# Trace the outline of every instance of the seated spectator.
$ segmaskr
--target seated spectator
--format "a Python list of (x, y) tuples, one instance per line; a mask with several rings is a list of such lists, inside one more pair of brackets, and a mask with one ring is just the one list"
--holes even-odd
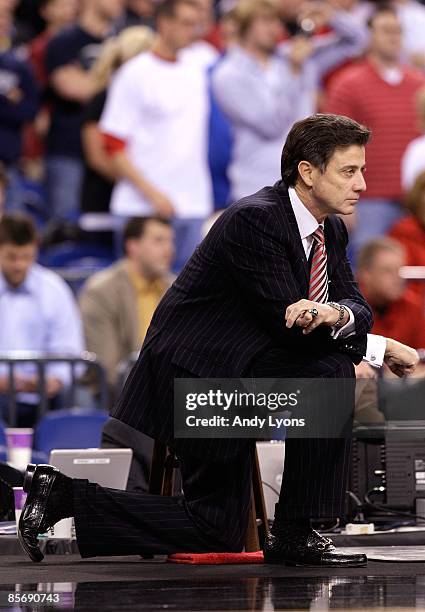
[[(37, 237), (35, 228), (30, 218), (22, 214), (5, 214), (0, 221), (0, 319), (1, 323), (0, 352), (15, 351), (39, 351), (51, 354), (72, 354), (78, 356), (84, 349), (82, 327), (78, 309), (70, 289), (62, 279), (53, 272), (35, 263), (37, 255)], [(18, 426), (30, 426), (34, 424), (38, 400), (39, 381), (37, 369), (34, 364), (21, 364), (15, 371), (14, 387), (18, 394)], [(54, 398), (70, 383), (71, 377), (70, 370), (66, 364), (52, 364), (47, 366), (45, 381), (47, 397)], [(3, 418), (7, 420), (9, 383), (8, 370), (4, 364), (0, 364), (0, 387)]]
[(407, 343), (414, 348), (425, 348), (425, 321), (423, 300), (416, 294), (405, 286), (405, 282), (400, 275), (400, 269), (405, 263), (405, 256), (403, 247), (393, 239), (385, 237), (370, 242), (361, 249), (358, 256), (357, 277), (360, 288), (372, 310), (374, 318), (372, 333), (393, 338), (403, 343)]
[(154, 35), (151, 29), (145, 26), (133, 26), (121, 31), (119, 35), (106, 41), (99, 57), (93, 65), (90, 72), (95, 82), (98, 92), (90, 102), (86, 105), (83, 116), (81, 135), (85, 162), (85, 172), (83, 181), (81, 201), (81, 213), (109, 213), (110, 200), (114, 183), (117, 177), (111, 157), (105, 152), (99, 124), (106, 100), (108, 85), (114, 72), (129, 59), (150, 48), (154, 39)]
[[(425, 172), (421, 172), (415, 180), (412, 189), (406, 194), (405, 203), (410, 215), (406, 217), (394, 225), (391, 230), (389, 235), (403, 246), (405, 251), (405, 265), (412, 266), (425, 266)], [(422, 296), (425, 304), (425, 283), (422, 281), (410, 281), (409, 286), (418, 296)]]
[[(373, 333), (385, 336), (390, 335), (401, 342), (408, 339), (412, 346), (422, 350), (425, 346), (425, 318), (424, 299), (405, 284), (400, 275), (400, 269), (406, 262), (404, 249), (398, 242), (390, 238), (381, 238), (370, 242), (361, 249), (358, 256), (357, 277), (362, 292), (372, 309), (374, 320)], [(355, 366), (357, 381), (356, 388), (355, 421), (364, 424), (384, 422), (385, 418), (379, 407), (378, 370), (364, 361)], [(414, 377), (425, 377), (425, 365), (419, 364)], [(395, 378), (390, 369), (384, 366), (381, 374), (386, 378)], [(404, 219), (400, 224), (406, 223)]]
[(171, 283), (170, 268), (174, 252), (173, 241), (173, 231), (168, 222), (158, 218), (145, 217), (130, 219), (125, 225), (123, 238), (124, 242), (125, 257), (114, 265), (93, 275), (87, 282), (80, 295), (80, 305), (86, 337), (87, 349), (94, 352), (107, 372), (108, 380), (112, 388), (117, 383), (117, 367), (120, 362), (129, 358), (133, 352), (139, 350), (142, 344), (153, 313), (162, 296)]
[(392, 225), (404, 215), (400, 174), (401, 158), (408, 143), (418, 135), (417, 119), (414, 110), (414, 100), (417, 93), (425, 84), (425, 75), (406, 66), (402, 60), (402, 34), (401, 25), (394, 8), (386, 4), (377, 7), (369, 22), (370, 42), (368, 56), (356, 65), (348, 67), (332, 80), (324, 111), (348, 116), (372, 129), (373, 136), (368, 147), (366, 180), (368, 189), (356, 207), (356, 227), (351, 240), (355, 255), (365, 243), (388, 232)]
[(283, 141), (293, 123), (313, 113), (316, 109), (317, 93), (321, 78), (330, 68), (357, 54), (365, 46), (365, 30), (348, 14), (343, 11), (334, 11), (329, 4), (322, 2), (309, 3), (304, 11), (305, 18), (316, 28), (329, 24), (335, 32), (329, 37), (319, 37), (311, 39), (303, 35), (294, 36), (290, 42), (279, 45), (283, 33), (279, 6), (272, 0), (240, 0), (231, 14), (238, 28), (239, 44), (233, 45), (212, 73), (213, 92), (218, 103), (231, 122), (234, 138), (232, 158), (229, 168), (232, 199), (236, 200), (255, 192), (265, 185), (273, 184), (280, 176), (279, 160)]
[(46, 67), (52, 92), (52, 115), (46, 145), (46, 170), (48, 209), (49, 215), (61, 219), (76, 220), (80, 211), (80, 196), (84, 169), (80, 133), (84, 104), (92, 98), (96, 89), (96, 84), (88, 71), (94, 61), (100, 52), (101, 44), (109, 34), (114, 20), (120, 16), (124, 5), (124, 0), (90, 0), (82, 2), (77, 23), (62, 30), (49, 41), (46, 52)]
[(421, 172), (425, 171), (425, 88), (421, 88), (417, 94), (416, 99), (416, 105), (419, 124), (423, 133), (408, 144), (401, 161), (401, 178), (403, 190), (406, 194), (412, 188), (416, 178)]

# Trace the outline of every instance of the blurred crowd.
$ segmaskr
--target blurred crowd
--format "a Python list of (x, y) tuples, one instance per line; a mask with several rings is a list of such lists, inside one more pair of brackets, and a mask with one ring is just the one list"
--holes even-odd
[[(375, 312), (375, 333), (388, 335), (417, 348), (425, 348), (425, 282), (409, 275), (407, 266), (425, 266), (425, 6), (416, 0), (385, 2), (353, 0), (0, 0), (0, 215), (0, 352), (25, 349), (79, 353), (85, 348), (96, 353), (106, 370), (111, 388), (116, 384), (117, 366), (139, 348), (156, 304), (208, 229), (212, 219), (233, 202), (279, 180), (281, 147), (293, 123), (317, 111), (347, 115), (371, 128), (373, 136), (367, 150), (366, 190), (351, 218), (344, 218), (350, 235), (350, 256), (362, 289)], [(72, 291), (50, 268), (63, 270), (85, 264), (88, 257), (100, 269)], [(33, 372), (20, 374), (16, 381), (21, 403), (31, 405), (38, 383)], [(48, 379), (50, 398), (68, 383), (62, 369), (52, 365)], [(0, 372), (0, 391), (7, 391), (7, 375)]]

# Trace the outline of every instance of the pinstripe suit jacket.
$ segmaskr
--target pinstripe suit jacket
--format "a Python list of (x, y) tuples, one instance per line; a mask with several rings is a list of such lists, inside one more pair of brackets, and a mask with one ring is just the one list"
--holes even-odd
[[(161, 301), (155, 313), (140, 355), (112, 415), (151, 436), (168, 443), (173, 439), (173, 378), (178, 377), (241, 377), (258, 356), (268, 349), (278, 346), (288, 349), (288, 354), (313, 352), (319, 348), (333, 352), (337, 349), (350, 353), (354, 362), (359, 362), (365, 350), (366, 334), (372, 327), (372, 315), (354, 280), (346, 255), (347, 233), (343, 222), (337, 217), (325, 219), (325, 236), (328, 258), (329, 295), (331, 300), (344, 304), (351, 308), (355, 317), (356, 335), (346, 340), (331, 339), (329, 328), (322, 327), (305, 337), (299, 328), (287, 330), (283, 317), (287, 306), (308, 296), (309, 271), (297, 224), (286, 188), (281, 182), (239, 201), (223, 213)], [(202, 444), (186, 440), (180, 444), (192, 452), (223, 459), (235, 453), (244, 441), (202, 441)]]

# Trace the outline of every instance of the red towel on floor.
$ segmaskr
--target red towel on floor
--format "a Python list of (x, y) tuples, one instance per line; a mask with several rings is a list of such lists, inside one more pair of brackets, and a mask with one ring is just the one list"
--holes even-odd
[(221, 552), (217, 553), (178, 553), (169, 555), (167, 561), (175, 563), (196, 564), (260, 564), (264, 563), (263, 551), (258, 551), (256, 552), (228, 553)]

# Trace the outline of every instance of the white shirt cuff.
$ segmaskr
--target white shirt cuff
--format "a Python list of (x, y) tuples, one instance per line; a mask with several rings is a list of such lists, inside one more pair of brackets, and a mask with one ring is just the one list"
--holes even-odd
[(345, 308), (349, 314), (349, 319), (347, 323), (343, 326), (339, 328), (337, 328), (334, 326), (331, 327), (331, 338), (336, 339), (340, 336), (344, 338), (355, 332), (355, 326), (354, 315), (351, 309), (344, 305), (344, 309)]
[(383, 365), (386, 348), (386, 338), (382, 336), (371, 334), (367, 334), (367, 347), (366, 354), (363, 358), (363, 361), (366, 361), (370, 365), (378, 368)]

